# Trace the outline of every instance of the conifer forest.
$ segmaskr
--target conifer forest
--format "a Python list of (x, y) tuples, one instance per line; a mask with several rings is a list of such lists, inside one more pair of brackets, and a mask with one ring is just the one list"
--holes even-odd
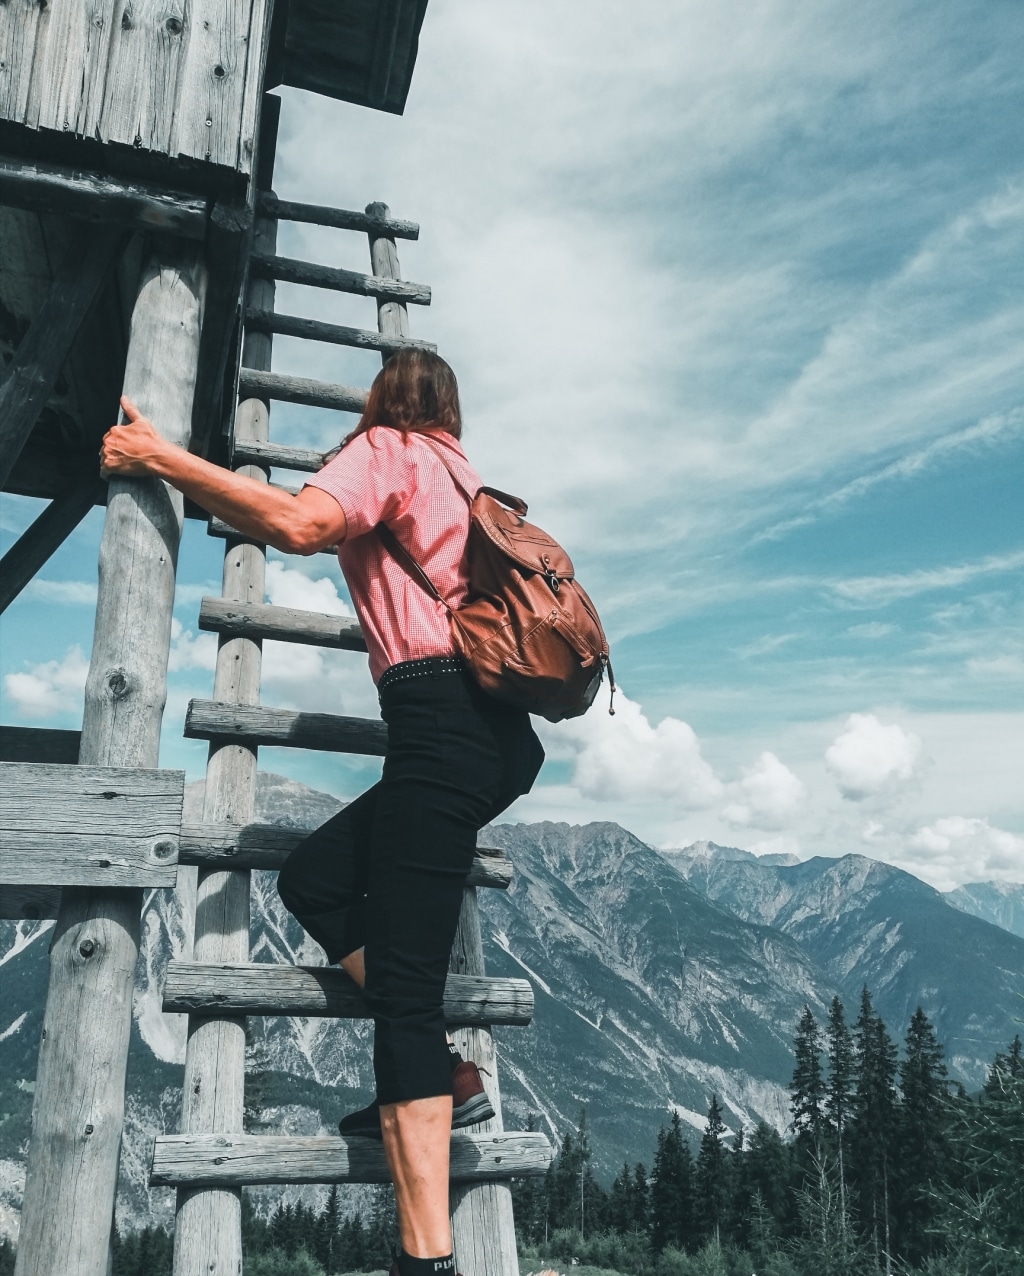
[[(795, 1037), (789, 1127), (785, 1137), (764, 1122), (748, 1132), (731, 1133), (717, 1097), (711, 1094), (703, 1133), (694, 1142), (677, 1112), (660, 1128), (655, 1147), (624, 1163), (610, 1185), (599, 1183), (590, 1170), (592, 1118), (582, 1110), (576, 1128), (565, 1131), (546, 1177), (513, 1183), (521, 1271), (584, 1269), (667, 1276), (895, 1276), (918, 1271), (935, 1276), (1024, 1276), (1024, 1048), (1019, 1035), (993, 1059), (981, 1091), (972, 1095), (947, 1079), (942, 1046), (928, 1017), (918, 1008), (899, 1047), (864, 990), (854, 1019), (836, 996), (824, 1024), (805, 1008)], [(389, 1188), (378, 1188), (374, 1207), (362, 1216), (346, 1212), (337, 1186), (320, 1209), (282, 1202), (265, 1218), (244, 1203), (245, 1276), (319, 1276), (386, 1269), (391, 1261), (396, 1222)], [(172, 1237), (158, 1227), (115, 1237), (112, 1276), (160, 1276), (171, 1271)], [(13, 1274), (14, 1250), (6, 1241), (0, 1249), (0, 1276)]]

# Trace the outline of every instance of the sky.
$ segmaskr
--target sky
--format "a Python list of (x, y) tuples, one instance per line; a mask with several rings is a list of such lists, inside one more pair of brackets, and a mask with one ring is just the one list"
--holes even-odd
[[(507, 819), (615, 820), (655, 846), (680, 847), (702, 838), (759, 852), (875, 855), (943, 889), (978, 879), (1024, 881), (1024, 501), (1024, 76), (1024, 7), (1016, 0), (795, 5), (782, 1), (430, 1), (406, 113), (401, 119), (285, 89), (275, 188), (282, 197), (357, 209), (376, 199), (423, 226), (419, 241), (398, 244), (404, 277), (433, 286), (431, 308), (411, 307), (411, 332), (435, 342), (460, 376), (468, 455), (488, 482), (526, 497), (533, 518), (565, 544), (605, 620), (622, 695), (611, 718), (603, 697), (585, 718), (541, 729), (549, 758), (536, 788)], [(6, 613), (2, 657), (5, 722), (77, 727), (90, 648), (101, 511), (94, 512)], [(189, 522), (182, 545), (161, 764), (202, 776), (206, 749), (179, 736), (188, 698), (211, 696), (215, 638), (196, 632), (199, 598), (218, 593), (223, 545)], [(265, 704), (375, 715), (364, 656), (265, 644)], [(336, 563), (271, 555), (267, 593), (273, 602), (344, 614), (350, 610)], [(260, 765), (349, 798), (379, 773), (375, 761), (266, 749)], [(367, 353), (276, 338), (274, 369), (366, 386), (379, 365)], [(365, 237), (295, 225), (282, 227), (280, 252), (366, 271)], [(353, 424), (350, 416), (275, 405), (271, 437), (280, 442), (329, 447)], [(372, 328), (372, 301), (280, 285), (278, 309)], [(36, 516), (35, 501), (4, 499), (4, 545)]]

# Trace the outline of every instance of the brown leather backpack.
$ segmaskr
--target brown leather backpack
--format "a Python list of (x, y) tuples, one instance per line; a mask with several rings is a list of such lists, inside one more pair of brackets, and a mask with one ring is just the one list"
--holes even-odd
[(450, 608), (412, 555), (383, 523), (375, 529), (383, 544), (425, 590), (448, 610), (455, 647), (482, 688), (499, 700), (556, 722), (583, 714), (592, 704), (607, 667), (612, 698), (615, 688), (607, 641), (594, 605), (575, 578), (572, 562), (560, 545), (544, 531), (524, 521), (528, 508), (523, 500), (486, 486), (474, 494), (464, 489), (444, 457), (436, 451), (458, 486), (472, 499), (468, 544), (469, 594), (459, 609)]

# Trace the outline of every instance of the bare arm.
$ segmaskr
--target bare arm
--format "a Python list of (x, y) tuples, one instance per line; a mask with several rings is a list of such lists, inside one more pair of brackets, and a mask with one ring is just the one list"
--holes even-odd
[(228, 523), (244, 535), (267, 543), (284, 552), (308, 555), (343, 540), (347, 531), (344, 512), (333, 497), (317, 488), (306, 487), (296, 496), (214, 465), (163, 439), (127, 397), (120, 401), (130, 423), (113, 427), (104, 437), (100, 451), (101, 475), (128, 477), (148, 475), (164, 479), (204, 509)]

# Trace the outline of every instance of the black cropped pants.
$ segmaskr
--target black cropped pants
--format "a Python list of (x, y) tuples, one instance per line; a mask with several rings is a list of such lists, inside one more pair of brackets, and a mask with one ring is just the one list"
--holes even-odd
[(365, 945), (366, 1001), (375, 1023), (374, 1066), (378, 1100), (384, 1104), (451, 1093), (450, 1066), (445, 1040), (443, 994), (465, 883), (474, 857), (477, 832), (532, 786), (543, 760), (544, 752), (525, 712), (504, 707), (482, 692), (467, 672), (438, 672), (389, 685), (381, 692), (381, 712), (389, 730), (382, 779), (304, 841), (289, 858), (279, 876), (278, 891), (285, 906), (321, 946), (332, 964)]

